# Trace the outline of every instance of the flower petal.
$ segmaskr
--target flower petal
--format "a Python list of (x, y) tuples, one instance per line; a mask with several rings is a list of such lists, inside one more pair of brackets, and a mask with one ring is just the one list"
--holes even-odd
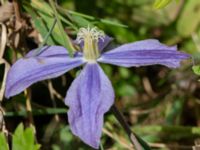
[(106, 35), (103, 40), (101, 39), (99, 39), (98, 43), (98, 47), (101, 52), (102, 50), (114, 39)]
[(78, 66), (79, 66), (84, 63), (84, 62), (81, 56), (77, 56), (73, 58), (70, 58), (67, 53), (67, 51), (64, 47), (58, 46), (52, 46), (48, 47), (43, 47), (40, 53), (37, 52), (39, 51), (33, 50), (27, 54), (25, 58), (21, 58), (16, 62), (14, 64), (11, 68), (8, 73), (6, 84), (6, 89), (5, 94), (7, 98), (8, 98), (21, 92), (26, 88), (32, 84), (39, 81), (43, 80), (57, 77), (63, 74), (69, 70)]
[[(99, 39), (98, 43), (98, 47), (100, 51), (101, 51), (114, 39), (106, 35), (103, 39)], [(83, 49), (84, 43), (84, 41), (81, 41), (79, 44), (75, 39), (74, 43), (80, 46), (81, 49)]]
[(100, 62), (112, 64), (127, 67), (136, 66), (144, 66), (156, 64), (164, 65), (168, 67), (175, 68), (179, 66), (180, 66), (180, 62), (181, 60), (189, 58), (189, 55), (178, 51), (176, 46), (167, 46), (163, 44), (162, 44), (157, 40), (152, 39), (148, 40), (145, 40), (128, 44), (123, 45), (103, 54), (102, 55), (98, 60)]
[(66, 99), (65, 100), (65, 104), (69, 106), (68, 117), (70, 127), (72, 131), (76, 136), (80, 137), (83, 141), (89, 145), (94, 148), (98, 148), (99, 146), (103, 123), (103, 117), (104, 113), (108, 111), (111, 106), (114, 102), (114, 92), (111, 84), (109, 80), (100, 67), (97, 63), (88, 64), (84, 68), (80, 74), (73, 82), (67, 93)]

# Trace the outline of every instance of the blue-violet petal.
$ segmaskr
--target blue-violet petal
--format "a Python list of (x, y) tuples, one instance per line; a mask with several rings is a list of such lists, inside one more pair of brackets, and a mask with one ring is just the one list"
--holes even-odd
[(80, 74), (73, 82), (67, 93), (65, 100), (65, 104), (69, 106), (68, 117), (70, 127), (73, 133), (77, 136), (81, 138), (84, 142), (92, 147), (97, 149), (99, 146), (103, 123), (103, 117), (104, 113), (108, 111), (111, 106), (114, 102), (114, 92), (111, 84), (109, 80), (100, 67), (97, 63), (88, 63), (81, 72)]
[(157, 64), (164, 65), (171, 68), (175, 68), (180, 66), (180, 61), (189, 58), (190, 55), (187, 54), (182, 52), (177, 51), (177, 47), (175, 46), (167, 46), (163, 44), (162, 44), (157, 40), (152, 39), (148, 40), (145, 40), (132, 43), (128, 44), (125, 44), (114, 49), (104, 53), (102, 55), (98, 60), (99, 62), (112, 64), (120, 66), (129, 67), (136, 66), (136, 67), (140, 66), (144, 66)]
[(59, 46), (52, 46), (48, 47), (43, 47), (41, 51), (39, 53), (37, 50), (33, 50), (27, 54), (24, 58), (22, 58), (15, 62), (11, 68), (8, 73), (6, 84), (6, 88), (5, 95), (8, 98), (15, 95), (20, 93), (21, 92), (29, 86), (36, 82), (43, 80), (57, 77), (63, 74), (71, 69), (81, 65), (81, 64), (85, 63), (82, 57), (78, 55), (77, 56), (72, 58), (68, 56), (67, 50), (63, 47)]

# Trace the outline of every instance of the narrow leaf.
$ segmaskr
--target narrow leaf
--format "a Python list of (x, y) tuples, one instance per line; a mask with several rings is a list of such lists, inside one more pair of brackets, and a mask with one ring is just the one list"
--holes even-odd
[(194, 33), (197, 29), (199, 25), (200, 21), (200, 8), (199, 10), (200, 5), (200, 1), (198, 0), (187, 0), (189, 1), (185, 1), (185, 3), (180, 15), (179, 19), (176, 26), (178, 33), (183, 37), (190, 37), (192, 33)]
[(172, 0), (156, 0), (153, 5), (153, 6), (155, 9), (159, 9), (163, 8), (169, 4)]
[(70, 39), (67, 34), (66, 34), (61, 22), (58, 14), (54, 3), (53, 0), (49, 0), (50, 4), (52, 8), (56, 19), (59, 27), (60, 32), (62, 36), (61, 38), (62, 38), (64, 45), (63, 45), (68, 51), (71, 56), (72, 56), (74, 48), (70, 40)]

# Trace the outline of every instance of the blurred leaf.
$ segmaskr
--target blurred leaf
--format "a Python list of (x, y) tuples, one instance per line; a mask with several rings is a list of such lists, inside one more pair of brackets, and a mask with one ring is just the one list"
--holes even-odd
[(33, 127), (26, 128), (24, 131), (24, 127), (22, 123), (20, 123), (16, 129), (13, 136), (12, 146), (12, 150), (38, 150), (40, 149), (40, 145), (39, 144), (35, 144), (35, 140), (34, 129)]
[(193, 72), (197, 75), (200, 75), (200, 66), (198, 65), (196, 65), (192, 67)]
[(100, 150), (104, 150), (104, 148), (102, 143), (100, 143)]
[[(132, 128), (137, 134), (143, 137), (143, 136), (147, 135), (151, 135), (155, 137), (159, 137), (158, 140), (165, 140), (174, 142), (174, 140), (179, 140), (188, 138), (190, 139), (200, 137), (200, 128), (198, 127), (185, 126), (167, 125), (150, 125), (140, 126), (140, 125)], [(157, 142), (159, 141), (154, 141)]]
[(0, 132), (0, 150), (9, 150), (8, 144), (5, 136), (4, 133)]
[(172, 0), (156, 0), (153, 5), (154, 8), (159, 9), (163, 8), (169, 4)]
[(52, 16), (53, 12), (53, 11), (49, 4), (44, 1), (40, 0), (31, 0), (30, 5), (34, 8), (35, 8), (40, 11), (51, 16)]
[[(35, 116), (40, 115), (55, 114), (64, 114), (68, 111), (67, 110), (66, 108), (47, 108), (45, 109), (33, 109), (32, 115), (33, 114), (34, 116), (37, 115)], [(5, 116), (9, 117), (12, 116), (27, 116), (27, 111), (25, 110), (21, 110), (23, 111), (13, 112), (6, 112)]]
[(184, 37), (186, 36), (190, 36), (197, 28), (200, 22), (200, 1), (198, 0), (187, 0), (189, 1), (185, 1), (185, 4), (183, 10), (177, 23), (177, 25), (176, 27), (179, 34)]
[(101, 66), (108, 77), (112, 77), (113, 69), (114, 68), (110, 65), (105, 64), (101, 64)]
[(120, 27), (127, 28), (128, 26), (117, 22), (112, 20), (104, 19), (95, 18), (95, 17), (81, 13), (69, 10), (64, 10), (63, 8), (59, 7), (58, 7), (60, 11), (63, 11), (72, 15), (74, 15), (82, 17), (90, 20), (91, 21), (96, 21), (106, 24)]
[(180, 97), (174, 97), (174, 101), (169, 103), (168, 106), (168, 108), (166, 110), (166, 117), (165, 115), (166, 124), (171, 125), (179, 124), (180, 122), (180, 116), (182, 112), (184, 103), (184, 98)]
[(53, 146), (52, 144), (52, 150), (61, 150), (59, 146), (54, 144)]
[(130, 74), (129, 69), (121, 67), (119, 68), (119, 72), (122, 78), (126, 78), (125, 79), (130, 77)]
[(122, 83), (119, 84), (121, 85), (117, 87), (116, 90), (119, 96), (132, 96), (135, 92), (136, 91), (134, 87), (126, 83), (122, 84)]
[(91, 26), (92, 26), (90, 22), (82, 17), (75, 15), (71, 15), (71, 17), (72, 17), (74, 22), (80, 27), (87, 27), (89, 24), (91, 28)]

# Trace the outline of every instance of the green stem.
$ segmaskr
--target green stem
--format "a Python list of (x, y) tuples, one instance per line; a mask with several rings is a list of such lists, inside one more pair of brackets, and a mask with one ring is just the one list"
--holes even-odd
[(131, 142), (134, 146), (136, 150), (151, 150), (147, 143), (144, 141), (138, 136), (132, 132), (129, 126), (126, 122), (123, 116), (116, 106), (114, 104), (111, 108), (111, 110), (118, 121), (124, 129), (126, 132)]
[(45, 37), (43, 42), (40, 44), (39, 48), (43, 47), (46, 43), (54, 28), (56, 24), (57, 20), (55, 18), (53, 24), (48, 33)]

